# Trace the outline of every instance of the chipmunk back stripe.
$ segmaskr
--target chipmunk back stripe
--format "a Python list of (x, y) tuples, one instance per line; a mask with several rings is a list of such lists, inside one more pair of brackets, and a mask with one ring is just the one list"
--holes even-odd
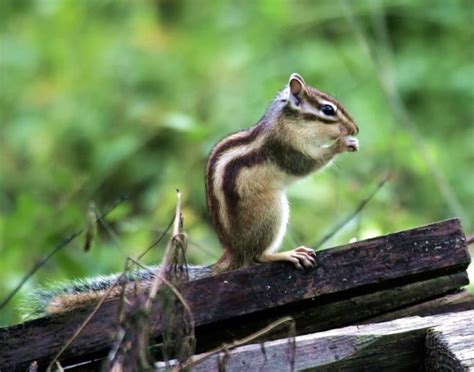
[(255, 140), (255, 139), (265, 128), (265, 124), (262, 120), (258, 125), (248, 130), (237, 132), (232, 135), (228, 138), (221, 140), (214, 148), (209, 159), (207, 167), (208, 172), (212, 172), (214, 169), (216, 163), (219, 159), (222, 154), (228, 150), (235, 147), (248, 144)]
[(228, 246), (226, 237), (226, 233), (223, 222), (220, 216), (220, 213), (222, 206), (216, 194), (214, 186), (216, 169), (218, 165), (218, 162), (224, 154), (240, 146), (250, 145), (265, 129), (265, 121), (260, 121), (256, 126), (248, 130), (237, 132), (229, 137), (220, 141), (214, 148), (208, 161), (206, 172), (206, 188), (208, 208), (210, 212), (211, 218), (214, 224), (220, 240), (223, 246)]
[(221, 208), (220, 203), (216, 196), (214, 189), (214, 181), (215, 167), (218, 160), (227, 149), (244, 144), (250, 141), (251, 137), (247, 130), (233, 134), (238, 137), (231, 137), (231, 139), (222, 141), (215, 146), (208, 161), (206, 172), (206, 189), (208, 208), (210, 212), (211, 219), (215, 227), (218, 236), (223, 246), (228, 246), (226, 239), (225, 230), (221, 221), (219, 214)]
[(236, 181), (240, 171), (244, 168), (249, 168), (262, 163), (268, 159), (266, 155), (261, 149), (257, 149), (252, 152), (243, 156), (235, 158), (229, 162), (225, 167), (222, 187), (223, 187), (228, 215), (229, 217), (235, 216), (238, 211), (237, 208), (239, 200), (239, 196), (236, 187)]

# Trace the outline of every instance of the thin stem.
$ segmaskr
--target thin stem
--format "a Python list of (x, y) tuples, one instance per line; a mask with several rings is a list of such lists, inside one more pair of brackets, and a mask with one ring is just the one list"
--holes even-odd
[[(2, 310), (10, 301), (14, 296), (31, 277), (57, 253), (61, 249), (66, 246), (78, 236), (84, 232), (83, 228), (62, 241), (49, 253), (38, 262), (34, 266), (24, 277), (20, 282), (9, 294), (0, 304), (0, 310)], [(97, 217), (96, 222), (106, 216), (110, 213), (121, 203), (126, 200), (127, 200), (127, 196), (121, 196), (109, 209), (109, 210), (102, 215)]]
[(241, 339), (236, 340), (229, 344), (225, 344), (219, 347), (213, 349), (207, 352), (197, 356), (193, 356), (187, 361), (182, 364), (178, 364), (173, 370), (175, 372), (179, 371), (184, 370), (203, 361), (220, 352), (233, 349), (239, 346), (244, 345), (260, 337), (265, 335), (270, 332), (276, 328), (281, 326), (287, 323), (294, 324), (294, 320), (291, 316), (287, 316), (273, 322), (267, 326)]
[(338, 224), (328, 233), (316, 243), (312, 246), (318, 248), (330, 239), (348, 223), (360, 213), (373, 198), (377, 193), (389, 180), (392, 174), (390, 173), (384, 177), (379, 183), (369, 196), (360, 201), (354, 211), (350, 214), (342, 221)]
[(48, 372), (50, 371), (52, 367), (59, 358), (63, 353), (79, 335), (87, 325), (105, 301), (109, 296), (111, 292), (115, 287), (125, 276), (129, 268), (128, 266), (128, 262), (127, 260), (124, 271), (112, 284), (101, 298), (94, 308), (93, 310), (83, 322), (73, 335), (68, 340), (63, 346), (50, 363), (47, 369)]
[[(415, 148), (420, 154), (428, 167), (439, 190), (451, 212), (459, 216), (469, 224), (468, 217), (443, 173), (432, 157), (422, 135), (418, 131), (412, 120), (400, 95), (396, 88), (390, 73), (387, 68), (382, 65), (374, 48), (369, 45), (367, 37), (352, 11), (352, 9), (348, 2), (344, 0), (339, 0), (345, 16), (355, 35), (368, 56), (384, 93), (394, 116), (401, 125), (406, 129), (412, 140), (416, 144)], [(382, 33), (381, 39), (385, 47), (387, 60), (392, 54), (387, 32), (385, 22), (376, 22), (377, 30)]]
[(142, 258), (165, 237), (173, 222), (176, 219), (173, 217), (170, 224), (164, 232), (143, 252), (135, 259), (127, 259), (124, 270), (120, 276), (116, 279), (101, 298), (87, 318), (83, 322), (79, 327), (71, 338), (65, 343), (61, 349), (55, 356), (52, 361), (49, 365), (47, 371), (49, 372), (54, 364), (64, 352), (71, 344), (80, 334), (84, 329), (105, 301), (109, 296), (111, 292), (116, 286), (125, 276), (129, 268), (129, 262), (137, 262)]

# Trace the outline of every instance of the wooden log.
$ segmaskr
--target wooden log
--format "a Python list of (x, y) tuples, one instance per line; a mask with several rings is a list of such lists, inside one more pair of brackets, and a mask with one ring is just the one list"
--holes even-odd
[[(301, 305), (301, 301), (311, 301), (315, 303), (340, 300), (410, 284), (464, 272), (470, 260), (459, 220), (453, 219), (320, 252), (314, 270), (296, 271), (293, 266), (282, 263), (259, 265), (193, 281), (179, 289), (193, 311), (196, 326), (203, 326), (229, 320), (235, 328), (240, 326), (238, 317), (259, 312), (265, 317), (265, 312), (282, 306)], [(74, 333), (92, 309), (81, 309), (64, 315), (40, 319), (14, 326), (0, 329), (0, 368), (23, 368), (35, 359), (42, 365), (53, 356)], [(112, 341), (117, 319), (118, 300), (112, 300), (105, 303), (62, 357), (63, 365), (106, 353)], [(156, 321), (155, 335), (160, 335), (161, 325)], [(159, 314), (159, 304), (154, 304), (153, 313)]]
[(464, 322), (448, 321), (429, 329), (426, 338), (426, 358), (425, 362), (426, 370), (431, 371), (474, 371), (474, 313), (470, 318), (466, 318)]
[[(429, 357), (439, 361), (439, 354), (430, 354), (430, 350), (437, 349), (440, 339), (445, 345), (442, 350), (449, 350), (454, 356), (449, 365), (452, 369), (430, 369), (434, 371), (444, 370), (463, 371), (468, 369), (473, 357), (474, 311), (425, 317), (410, 317), (382, 323), (353, 326), (296, 337), (294, 353), (288, 338), (257, 344), (242, 346), (230, 351), (226, 354), (222, 352), (211, 356), (192, 366), (193, 372), (206, 371), (204, 372), (218, 371), (220, 362), (227, 371), (291, 371), (291, 360), (294, 360), (294, 370), (313, 369), (320, 371), (357, 370), (378, 371), (416, 371), (423, 370), (425, 359), (425, 339), (427, 332), (434, 337), (433, 342), (428, 344)], [(156, 367), (163, 368), (165, 363), (159, 362)], [(172, 366), (176, 365), (176, 361), (171, 361)], [(197, 355), (198, 360), (204, 355)]]

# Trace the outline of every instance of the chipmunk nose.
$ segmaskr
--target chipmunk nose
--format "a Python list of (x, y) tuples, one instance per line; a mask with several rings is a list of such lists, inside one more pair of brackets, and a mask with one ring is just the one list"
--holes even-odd
[(346, 126), (349, 133), (349, 135), (357, 135), (359, 133), (359, 129), (357, 125), (353, 122), (351, 122)]
[(359, 128), (354, 122), (353, 124), (353, 133), (350, 134), (353, 135), (357, 135), (359, 132)]
[(350, 121), (350, 122), (341, 123), (340, 128), (341, 133), (344, 135), (355, 135), (359, 132), (359, 128), (358, 127), (355, 123)]

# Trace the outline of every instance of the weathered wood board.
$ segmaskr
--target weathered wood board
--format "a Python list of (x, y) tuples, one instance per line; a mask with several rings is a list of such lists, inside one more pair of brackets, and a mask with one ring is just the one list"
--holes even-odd
[(429, 329), (426, 338), (426, 348), (427, 352), (425, 360), (425, 366), (428, 371), (474, 371), (474, 313), (471, 311), (471, 317), (466, 317), (465, 321), (457, 323), (455, 315), (439, 325)]
[[(470, 260), (459, 220), (453, 219), (324, 251), (318, 253), (316, 266), (313, 270), (298, 271), (291, 265), (281, 263), (258, 265), (192, 281), (179, 289), (192, 310), (196, 324), (199, 344), (199, 336), (222, 328), (223, 321), (230, 330), (237, 331), (244, 324), (255, 322), (251, 328), (256, 330), (262, 319), (291, 314), (295, 316), (303, 331), (310, 331), (314, 328), (305, 329), (305, 322), (321, 327), (335, 327), (376, 316), (412, 303), (413, 298), (418, 302), (444, 294), (467, 283), (465, 272)], [(64, 315), (54, 316), (0, 329), (0, 369), (23, 368), (35, 359), (42, 365), (53, 356), (79, 327), (92, 309), (85, 308)], [(117, 320), (118, 300), (110, 300), (105, 303), (62, 357), (63, 365), (105, 354), (111, 344)], [(321, 306), (334, 306), (325, 316), (326, 325), (318, 324)], [(159, 336), (161, 327), (158, 321), (154, 335)], [(159, 304), (154, 304), (153, 312), (159, 313)], [(316, 306), (320, 308), (311, 315), (310, 310)], [(331, 310), (340, 317), (331, 317)]]
[[(295, 370), (314, 369), (318, 371), (362, 370), (367, 371), (418, 371), (425, 370), (425, 357), (430, 371), (466, 371), (473, 365), (474, 349), (474, 311), (425, 317), (410, 317), (382, 323), (353, 326), (296, 337), (294, 349), (288, 338), (257, 344), (245, 345), (225, 353), (215, 354), (191, 366), (194, 372), (207, 372), (218, 371), (220, 363), (224, 365), (226, 371), (290, 371), (293, 360)], [(425, 352), (425, 338), (428, 332), (427, 349)], [(159, 362), (156, 367), (163, 368), (165, 363)], [(195, 355), (196, 360), (204, 355)], [(176, 361), (171, 361), (171, 366), (176, 365)], [(439, 369), (439, 367), (448, 367), (452, 369)]]

